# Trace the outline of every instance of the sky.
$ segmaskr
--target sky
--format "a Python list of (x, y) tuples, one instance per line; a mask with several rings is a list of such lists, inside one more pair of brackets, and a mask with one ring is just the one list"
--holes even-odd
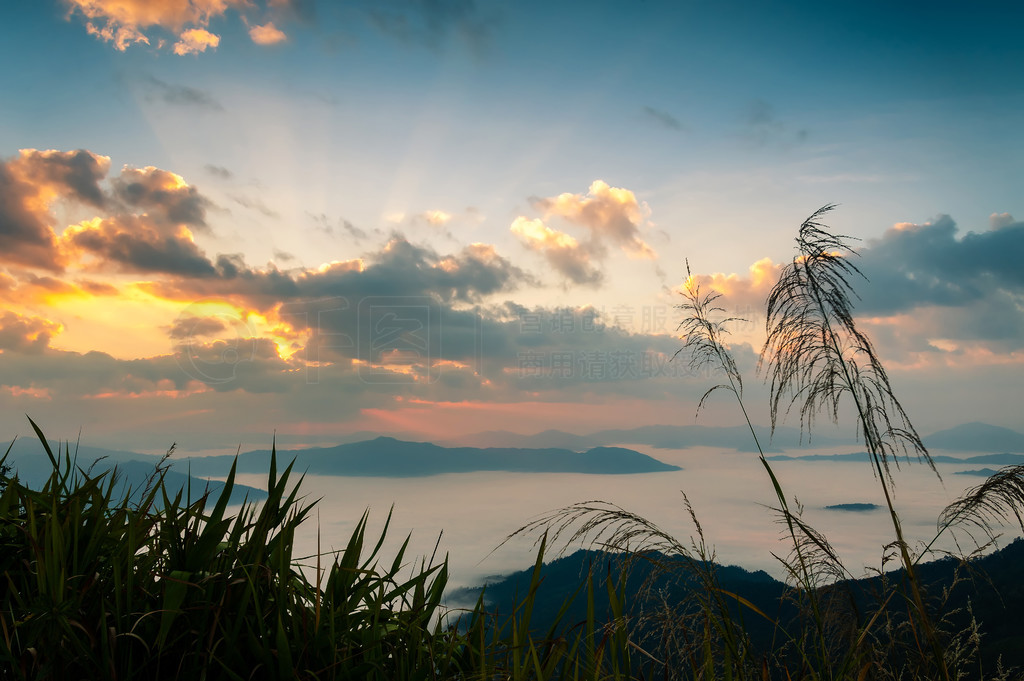
[[(680, 292), (689, 265), (697, 281), (722, 294), (733, 342), (756, 422), (768, 420), (756, 359), (764, 339), (764, 299), (783, 265), (791, 261), (799, 224), (822, 205), (837, 204), (826, 222), (854, 242), (867, 280), (856, 282), (858, 324), (874, 340), (911, 420), (925, 433), (972, 420), (1024, 430), (1019, 404), (1024, 373), (1024, 48), (1015, 32), (1024, 15), (1016, 3), (748, 2), (575, 2), (231, 0), (18, 0), (4, 5), (0, 40), (0, 109), (0, 424), (9, 437), (29, 434), (26, 413), (55, 436), (139, 451), (216, 451), (265, 446), (272, 436), (289, 445), (331, 443), (361, 430), (435, 439), (494, 429), (531, 433), (554, 427), (575, 432), (694, 421), (695, 403), (716, 378), (677, 359)], [(740, 416), (732, 405), (713, 404), (701, 422), (733, 426)]]

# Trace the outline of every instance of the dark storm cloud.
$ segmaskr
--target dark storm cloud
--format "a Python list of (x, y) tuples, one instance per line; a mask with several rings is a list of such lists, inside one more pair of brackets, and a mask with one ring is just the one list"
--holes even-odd
[(161, 101), (167, 104), (178, 106), (185, 106), (213, 111), (223, 111), (223, 106), (212, 95), (200, 89), (184, 85), (171, 84), (147, 74), (141, 81), (146, 90), (148, 99)]
[(667, 112), (648, 106), (644, 106), (642, 110), (649, 117), (663, 127), (671, 130), (680, 131), (684, 129), (682, 123), (676, 118)]
[(859, 265), (871, 282), (870, 286), (863, 286), (863, 299), (857, 310), (866, 313), (895, 313), (926, 305), (955, 306), (971, 305), (1001, 293), (1018, 297), (1024, 295), (1024, 267), (1021, 262), (1024, 251), (1024, 223), (1004, 221), (1001, 227), (982, 232), (971, 232), (957, 239), (958, 228), (951, 217), (944, 215), (931, 222), (919, 225), (905, 224), (889, 230), (882, 237), (861, 250)]

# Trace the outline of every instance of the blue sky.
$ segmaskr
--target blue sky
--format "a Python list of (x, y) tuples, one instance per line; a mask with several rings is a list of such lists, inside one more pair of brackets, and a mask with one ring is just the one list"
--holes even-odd
[[(5, 9), (0, 38), (4, 98), (0, 116), (0, 290), (6, 306), (0, 329), (4, 426), (21, 433), (23, 412), (127, 446), (139, 438), (196, 433), (192, 448), (218, 447), (274, 429), (312, 441), (364, 428), (422, 433), (503, 427), (523, 431), (664, 422), (688, 414), (706, 379), (655, 368), (680, 343), (671, 335), (686, 261), (752, 323), (736, 328), (737, 354), (751, 373), (763, 336), (763, 299), (802, 219), (826, 202), (841, 204), (829, 218), (837, 230), (863, 240), (863, 315), (923, 431), (970, 419), (1022, 427), (1017, 410), (1024, 330), (1019, 254), (1023, 254), (1024, 49), (1013, 33), (1023, 17), (1012, 3), (672, 3), (330, 2), (271, 0), (69, 0), (15, 3)], [(382, 383), (359, 372), (383, 358), (360, 356), (360, 302), (389, 297), (399, 307), (420, 296), (434, 318), (432, 355), (391, 367), (403, 380)], [(571, 358), (571, 375), (554, 375), (555, 352)], [(942, 399), (956, 385), (962, 399)], [(622, 371), (627, 358), (643, 370)]]

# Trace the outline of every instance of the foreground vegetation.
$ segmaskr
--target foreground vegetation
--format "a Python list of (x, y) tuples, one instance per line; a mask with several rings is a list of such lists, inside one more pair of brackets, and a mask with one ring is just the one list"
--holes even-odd
[[(780, 558), (789, 578), (774, 611), (728, 588), (690, 505), (695, 537), (684, 543), (626, 509), (590, 501), (553, 512), (520, 530), (540, 532), (540, 550), (530, 579), (505, 612), (489, 612), (482, 598), (468, 611), (447, 610), (442, 600), (447, 580), (446, 561), (407, 561), (404, 547), (389, 561), (379, 554), (385, 537), (367, 538), (365, 514), (342, 552), (305, 558), (293, 554), (295, 530), (311, 513), (289, 466), (280, 471), (272, 454), (265, 501), (229, 507), (235, 468), (216, 497), (165, 487), (165, 464), (138, 490), (117, 485), (116, 471), (82, 470), (68, 446), (53, 451), (36, 423), (31, 423), (54, 469), (44, 486), (32, 490), (4, 472), (0, 484), (0, 679), (629, 679), (815, 679), (1008, 678), (1008, 670), (980, 667), (978, 623), (949, 611), (951, 588), (928, 590), (921, 568), (939, 537), (958, 528), (973, 530), (980, 540), (960, 566), (991, 545), (995, 525), (1008, 518), (1024, 525), (1024, 467), (1004, 469), (948, 507), (939, 519), (938, 532), (915, 552), (900, 524), (890, 467), (911, 456), (931, 466), (928, 454), (894, 393), (873, 346), (853, 323), (850, 278), (858, 274), (846, 242), (818, 222), (826, 207), (801, 225), (799, 252), (768, 299), (768, 339), (762, 359), (769, 381), (773, 424), (794, 407), (808, 430), (819, 412), (836, 419), (849, 408), (868, 451), (893, 528), (893, 541), (882, 549), (901, 569), (877, 576), (869, 592), (849, 587), (853, 576), (824, 536), (807, 524), (762, 453), (758, 458), (776, 495), (786, 550)], [(691, 277), (686, 294), (685, 347), (695, 368), (712, 366), (725, 378), (699, 402), (721, 389), (733, 394), (748, 425), (741, 375), (723, 339), (729, 319), (717, 319), (716, 294), (704, 295)], [(547, 540), (589, 543), (624, 554), (615, 567), (582, 575), (574, 594), (554, 608), (537, 598)], [(677, 574), (687, 585), (683, 591), (663, 590), (656, 579), (630, 580), (631, 568), (643, 559), (650, 575)], [(544, 629), (533, 624), (533, 611), (545, 605)], [(568, 615), (572, 602), (584, 605), (581, 614)]]
[[(376, 679), (627, 678), (631, 667), (624, 625), (611, 640), (593, 610), (582, 628), (566, 632), (557, 620), (546, 637), (531, 630), (530, 621), (543, 551), (539, 552), (535, 578), (512, 613), (487, 613), (482, 600), (470, 611), (447, 611), (441, 604), (447, 580), (446, 563), (421, 560), (409, 567), (404, 545), (389, 562), (380, 555), (388, 525), (377, 538), (366, 537), (367, 516), (362, 516), (343, 551), (325, 556), (294, 556), (294, 532), (313, 507), (299, 496), (300, 481), (291, 483), (291, 465), (280, 472), (273, 453), (265, 501), (230, 508), (234, 469), (216, 498), (196, 494), (183, 488), (170, 497), (164, 484), (167, 466), (158, 466), (142, 491), (118, 484), (116, 469), (95, 473), (79, 468), (69, 447), (54, 452), (38, 426), (31, 422), (54, 468), (42, 489), (31, 489), (4, 470), (0, 485), (0, 679)], [(616, 591), (615, 577), (598, 586)], [(615, 601), (621, 611), (625, 601), (620, 592)]]

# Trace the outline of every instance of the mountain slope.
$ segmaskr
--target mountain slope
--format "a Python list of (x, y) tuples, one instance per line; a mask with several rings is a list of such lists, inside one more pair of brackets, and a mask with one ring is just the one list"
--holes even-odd
[(1024, 453), (1024, 434), (1010, 429), (978, 422), (971, 422), (933, 433), (923, 438), (924, 443), (928, 448), (962, 451)]

